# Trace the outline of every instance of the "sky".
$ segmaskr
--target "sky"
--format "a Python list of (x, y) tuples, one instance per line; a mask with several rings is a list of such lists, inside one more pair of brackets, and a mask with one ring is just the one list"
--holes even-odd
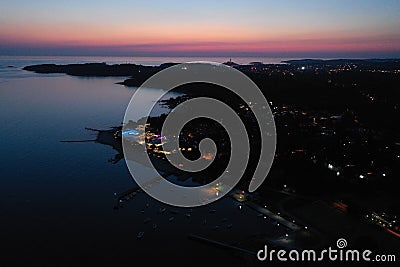
[(0, 1), (0, 55), (85, 55), (110, 56), (219, 56), (336, 57), (400, 57), (400, 0), (337, 0), (333, 1), (309, 0), (278, 1), (262, 0), (202, 0), (196, 1), (154, 0), (74, 1), (59, 1), (39, 0), (35, 1), (4, 0)]

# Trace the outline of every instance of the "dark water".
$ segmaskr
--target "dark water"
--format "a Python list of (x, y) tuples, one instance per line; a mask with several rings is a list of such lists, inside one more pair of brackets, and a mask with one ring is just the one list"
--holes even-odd
[[(261, 234), (280, 235), (284, 231), (258, 217), (256, 212), (246, 208), (238, 209), (238, 203), (226, 198), (209, 206), (194, 209), (189, 219), (185, 215), (189, 210), (170, 207), (155, 201), (143, 193), (138, 195), (121, 209), (114, 210), (114, 193), (119, 193), (136, 186), (129, 173), (123, 160), (114, 165), (107, 161), (117, 153), (109, 147), (94, 143), (61, 143), (60, 140), (95, 139), (93, 133), (83, 128), (87, 127), (103, 129), (121, 124), (126, 106), (135, 90), (114, 84), (123, 78), (80, 78), (63, 75), (42, 75), (21, 71), (21, 66), (42, 63), (41, 60), (7, 58), (0, 61), (0, 152), (0, 266), (28, 265), (37, 266), (65, 266), (134, 265), (146, 261), (154, 264), (159, 261), (175, 263), (179, 266), (190, 265), (191, 261), (205, 263), (219, 259), (233, 263), (250, 261), (229, 252), (187, 239), (188, 234), (195, 233), (225, 241), (232, 244), (250, 239), (252, 235)], [(75, 59), (64, 59), (51, 62), (68, 63)], [(141, 230), (145, 233), (141, 240), (136, 237)], [(166, 208), (166, 213), (159, 213), (159, 208)], [(152, 219), (150, 223), (143, 223), (146, 218)], [(156, 230), (152, 229), (153, 224), (157, 224)], [(152, 94), (149, 89), (149, 102)]]

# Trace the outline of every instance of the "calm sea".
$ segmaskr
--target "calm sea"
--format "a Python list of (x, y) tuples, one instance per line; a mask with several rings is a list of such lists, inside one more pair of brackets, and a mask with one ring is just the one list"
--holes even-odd
[[(120, 265), (125, 262), (133, 265), (145, 261), (155, 262), (159, 260), (185, 266), (192, 260), (206, 263), (217, 258), (229, 261), (234, 265), (244, 259), (233, 257), (229, 252), (187, 239), (188, 234), (194, 233), (231, 243), (237, 242), (255, 234), (266, 233), (270, 235), (284, 231), (260, 219), (255, 211), (244, 208), (239, 210), (237, 203), (229, 199), (224, 199), (206, 207), (197, 208), (191, 211), (170, 207), (160, 203), (143, 194), (139, 194), (121, 209), (114, 210), (114, 194), (136, 187), (123, 160), (116, 164), (107, 161), (117, 153), (110, 147), (95, 143), (60, 143), (61, 140), (95, 139), (95, 134), (84, 127), (103, 129), (120, 125), (127, 105), (135, 90), (116, 84), (124, 77), (86, 78), (57, 74), (45, 75), (22, 71), (23, 66), (44, 63), (81, 63), (85, 62), (132, 63), (155, 65), (165, 62), (179, 62), (201, 60), (196, 58), (48, 57), (0, 57), (0, 245), (0, 266), (19, 265), (51, 266), (72, 265), (77, 266)], [(244, 63), (252, 61), (277, 62), (282, 60), (234, 58), (235, 62)], [(223, 63), (227, 58), (202, 58)], [(141, 239), (136, 238), (139, 232), (145, 232)], [(193, 212), (190, 218), (184, 215), (189, 212)], [(149, 89), (149, 102), (153, 93)], [(166, 212), (160, 213), (160, 208), (165, 208)], [(215, 209), (215, 213), (208, 210)]]

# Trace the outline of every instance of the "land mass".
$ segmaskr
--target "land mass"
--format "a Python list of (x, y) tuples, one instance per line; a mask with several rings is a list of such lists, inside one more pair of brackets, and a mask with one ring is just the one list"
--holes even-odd
[(105, 63), (85, 63), (83, 64), (69, 64), (65, 65), (51, 64), (43, 64), (27, 66), (23, 68), (23, 70), (32, 71), (36, 73), (52, 74), (53, 73), (62, 73), (74, 76), (92, 76), (96, 77), (111, 76), (118, 76), (124, 77), (129, 76), (130, 78), (120, 83), (127, 86), (132, 86), (136, 87), (141, 85), (145, 80), (159, 71), (177, 63), (165, 63), (158, 66), (148, 66), (133, 64), (119, 64), (109, 65)]
[[(257, 82), (258, 74), (266, 74), (269, 76), (276, 76), (289, 74), (293, 76), (296, 72), (309, 73), (314, 72), (323, 73), (340, 70), (363, 72), (375, 71), (396, 72), (400, 72), (400, 59), (334, 59), (330, 60), (310, 59), (302, 59), (300, 60), (292, 60), (282, 61), (283, 64), (265, 64), (261, 62), (252, 62), (248, 64), (238, 64), (231, 61), (223, 63), (241, 71), (250, 76)], [(136, 64), (119, 64), (109, 65), (105, 63), (84, 63), (82, 64), (68, 64), (64, 65), (52, 64), (43, 64), (27, 66), (22, 69), (39, 73), (63, 73), (74, 76), (93, 76), (97, 77), (106, 76), (130, 77), (119, 83), (125, 86), (134, 87), (138, 87), (147, 79), (159, 71), (179, 63), (164, 63), (158, 66), (148, 66)]]
[[(400, 127), (396, 122), (400, 116), (400, 60), (392, 59), (351, 60), (347, 59), (323, 60), (306, 59), (285, 61), (281, 64), (267, 64), (257, 62), (241, 65), (231, 61), (224, 63), (244, 73), (257, 84), (270, 103), (274, 118), (278, 138), (274, 163), (265, 182), (251, 201), (265, 207), (265, 203), (276, 212), (274, 217), (281, 213), (320, 231), (329, 243), (335, 241), (338, 233), (354, 237), (352, 241), (363, 245), (369, 242), (369, 247), (377, 248), (379, 243), (392, 248), (399, 234), (399, 210), (398, 189), (400, 185), (398, 164), (400, 159)], [(226, 88), (204, 83), (192, 83), (176, 87), (184, 95), (160, 101), (160, 105), (172, 109), (188, 99), (204, 95), (226, 102), (238, 114), (248, 133), (250, 149), (248, 164), (238, 189), (246, 189), (258, 162), (261, 135), (249, 106)], [(175, 173), (179, 181), (190, 178), (200, 184), (208, 183), (223, 171), (229, 159), (230, 145), (228, 136), (215, 122), (201, 118), (189, 122), (180, 133), (180, 144), (185, 149), (182, 153), (189, 159), (199, 158), (198, 143), (205, 138), (216, 140), (218, 160), (210, 168), (197, 176)], [(130, 76), (120, 84), (127, 86), (140, 86), (142, 82), (157, 72), (176, 63), (169, 63), (154, 67), (131, 64), (108, 65), (104, 63), (63, 65), (39, 65), (26, 67), (25, 70), (41, 73), (64, 73), (77, 76)], [(160, 136), (163, 123), (167, 115), (163, 114), (155, 117), (144, 118), (136, 122), (129, 121), (125, 126), (147, 142), (146, 151), (156, 163), (165, 167), (167, 154), (174, 151), (164, 151)], [(122, 127), (116, 127), (110, 130), (99, 131), (96, 139), (90, 141), (112, 146), (118, 153), (110, 162), (116, 163), (125, 156), (122, 151), (123, 133)], [(375, 236), (370, 233), (374, 229), (378, 232)], [(128, 190), (128, 197), (134, 190)], [(135, 158), (139, 163), (141, 157)]]

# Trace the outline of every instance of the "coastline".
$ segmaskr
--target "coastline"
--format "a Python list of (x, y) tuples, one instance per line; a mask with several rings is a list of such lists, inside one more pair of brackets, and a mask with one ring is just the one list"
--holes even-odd
[[(285, 60), (278, 64), (254, 61), (247, 64), (241, 64), (230, 61), (222, 63), (235, 68), (239, 70), (253, 78), (255, 74), (268, 74), (268, 70), (274, 70), (281, 71), (310, 73), (312, 69), (327, 72), (331, 69), (345, 68), (347, 70), (352, 70), (350, 66), (357, 66), (357, 71), (368, 71), (376, 69), (387, 71), (396, 72), (400, 70), (400, 59), (331, 59), (327, 60), (321, 59), (299, 59)], [(48, 74), (61, 73), (73, 76), (96, 77), (104, 77), (108, 76), (117, 77), (130, 77), (123, 81), (116, 83), (129, 87), (138, 87), (147, 79), (156, 73), (164, 69), (180, 63), (170, 62), (166, 62), (159, 65), (151, 66), (131, 63), (115, 64), (110, 64), (103, 62), (101, 63), (86, 63), (64, 64), (43, 64), (29, 65), (22, 68), (24, 70), (42, 74)]]

